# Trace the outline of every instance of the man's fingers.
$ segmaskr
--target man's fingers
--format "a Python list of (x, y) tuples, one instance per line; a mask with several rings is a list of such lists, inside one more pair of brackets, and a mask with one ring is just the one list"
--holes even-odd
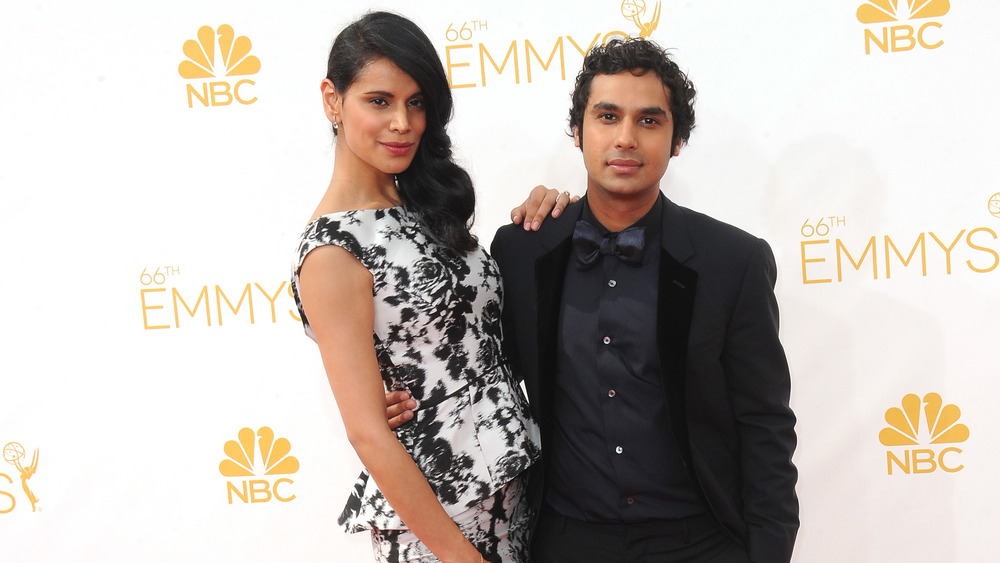
[(410, 394), (406, 391), (396, 390), (398, 391), (391, 391), (386, 393), (385, 398), (385, 403), (387, 407), (397, 404), (410, 399)]
[(409, 413), (416, 408), (416, 401), (412, 399), (408, 399), (408, 400), (387, 406), (386, 413), (387, 411), (387, 417), (392, 418)]
[(388, 419), (389, 428), (394, 431), (407, 422), (412, 419), (414, 415), (412, 411), (407, 410), (399, 415)]
[(413, 410), (417, 405), (416, 401), (410, 397), (409, 393), (405, 391), (392, 391), (385, 395), (387, 419), (391, 429), (396, 430), (399, 426), (412, 419), (414, 415)]

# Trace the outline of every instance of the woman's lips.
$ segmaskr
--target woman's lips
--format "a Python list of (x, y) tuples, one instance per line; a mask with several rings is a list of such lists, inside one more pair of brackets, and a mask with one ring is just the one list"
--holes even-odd
[(383, 142), (382, 145), (392, 154), (398, 156), (406, 155), (414, 145), (414, 143), (387, 142)]

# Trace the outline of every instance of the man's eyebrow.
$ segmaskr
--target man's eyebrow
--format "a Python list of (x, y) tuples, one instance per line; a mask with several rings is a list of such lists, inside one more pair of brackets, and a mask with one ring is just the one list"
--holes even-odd
[[(622, 107), (611, 102), (602, 101), (595, 103), (592, 107), (592, 111), (605, 111), (619, 113), (623, 111)], [(659, 106), (649, 106), (651, 107), (639, 108), (638, 112), (640, 115), (663, 116), (667, 115), (667, 111), (663, 108)]]
[(595, 103), (592, 107), (592, 111), (602, 111), (619, 112), (623, 109), (616, 104), (609, 102), (605, 102), (603, 101)]
[(642, 115), (649, 115), (664, 116), (668, 114), (665, 109), (661, 107), (657, 106), (652, 106), (645, 108), (640, 108), (639, 113)]

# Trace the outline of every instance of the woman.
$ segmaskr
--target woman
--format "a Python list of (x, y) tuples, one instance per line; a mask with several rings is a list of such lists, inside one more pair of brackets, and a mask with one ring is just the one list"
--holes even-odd
[[(321, 88), (325, 112), (337, 139), (332, 179), (300, 241), (292, 285), (307, 334), (316, 341), (350, 441), (365, 467), (339, 522), (350, 532), (370, 529), (377, 561), (518, 562), (527, 561), (527, 517), (520, 475), (539, 457), (537, 429), (529, 417), (525, 401), (501, 353), (500, 338), (501, 283), (495, 264), (469, 231), (475, 202), (471, 177), (451, 159), (451, 141), (445, 129), (453, 107), (445, 72), (429, 39), (415, 24), (397, 15), (381, 12), (366, 15), (343, 30), (334, 42)], [(413, 419), (393, 433), (386, 417), (386, 390), (404, 390), (421, 404)]]

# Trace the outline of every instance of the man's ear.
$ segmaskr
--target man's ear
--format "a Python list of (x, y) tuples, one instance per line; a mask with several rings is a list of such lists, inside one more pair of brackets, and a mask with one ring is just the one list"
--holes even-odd
[(578, 148), (582, 148), (582, 144), (578, 126), (574, 126), (573, 131), (574, 145)]
[(681, 147), (682, 141), (683, 140), (678, 139), (673, 149), (672, 154), (673, 157), (679, 156), (679, 152)]

